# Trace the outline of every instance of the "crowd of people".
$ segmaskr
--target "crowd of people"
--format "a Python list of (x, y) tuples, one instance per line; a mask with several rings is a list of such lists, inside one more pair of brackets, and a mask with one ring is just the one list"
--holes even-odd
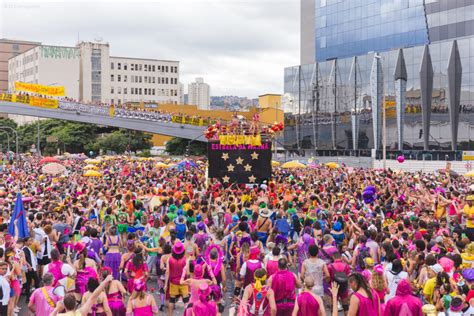
[[(259, 185), (226, 185), (214, 179), (206, 180), (205, 163), (190, 164), (185, 167), (163, 168), (153, 160), (141, 161), (120, 157), (101, 161), (103, 177), (87, 178), (82, 175), (83, 161), (70, 159), (62, 162), (68, 170), (67, 175), (42, 175), (38, 157), (25, 157), (16, 165), (4, 164), (0, 172), (0, 209), (2, 213), (0, 228), (0, 315), (25, 315), (26, 309), (33, 315), (172, 315), (183, 308), (185, 315), (209, 316), (222, 314), (251, 315), (474, 315), (474, 188), (469, 179), (447, 173), (429, 174), (327, 167), (287, 170), (275, 168), (271, 179)], [(12, 214), (20, 192), (25, 211), (17, 216)], [(28, 234), (20, 237), (20, 216), (25, 216)]]

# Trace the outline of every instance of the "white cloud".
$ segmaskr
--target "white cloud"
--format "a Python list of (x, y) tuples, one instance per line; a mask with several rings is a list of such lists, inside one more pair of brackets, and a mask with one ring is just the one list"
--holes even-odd
[(266, 93), (281, 93), (283, 89), (283, 68), (297, 64), (299, 57), (299, 0), (185, 0), (115, 1), (109, 0), (83, 1), (72, 0), (54, 1), (42, 1), (0, 0), (2, 7), (0, 14), (0, 37), (39, 41), (54, 45), (75, 45), (77, 39), (91, 41), (100, 38), (110, 43), (111, 55), (177, 60), (181, 62), (181, 81), (186, 84), (199, 76), (211, 85), (213, 95), (236, 95), (253, 97)]

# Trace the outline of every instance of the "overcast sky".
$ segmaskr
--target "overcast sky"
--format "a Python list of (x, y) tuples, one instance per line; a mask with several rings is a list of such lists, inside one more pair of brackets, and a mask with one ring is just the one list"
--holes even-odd
[(283, 67), (297, 65), (299, 60), (299, 0), (180, 0), (118, 1), (109, 0), (79, 1), (75, 0), (45, 1), (0, 0), (0, 37), (25, 40), (39, 41), (44, 44), (74, 46), (78, 40), (91, 41), (99, 39), (109, 43), (112, 56), (120, 56), (175, 60), (180, 60), (181, 76), (180, 80), (186, 85), (197, 77), (203, 77), (211, 86), (211, 95), (233, 95), (253, 97), (266, 93), (283, 93)]

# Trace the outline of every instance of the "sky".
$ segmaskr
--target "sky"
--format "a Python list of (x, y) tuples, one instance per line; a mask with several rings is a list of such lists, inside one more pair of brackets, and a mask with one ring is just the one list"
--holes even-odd
[(299, 0), (151, 0), (147, 1), (103, 0), (88, 1), (66, 0), (46, 1), (0, 0), (0, 38), (38, 41), (48, 45), (74, 46), (78, 40), (85, 41), (101, 40), (110, 44), (110, 54), (114, 56), (174, 60), (180, 61), (180, 81), (186, 85), (197, 77), (202, 77), (211, 87), (211, 95), (235, 95), (253, 98), (266, 93), (283, 93), (283, 75), (285, 67), (297, 65), (299, 61)]

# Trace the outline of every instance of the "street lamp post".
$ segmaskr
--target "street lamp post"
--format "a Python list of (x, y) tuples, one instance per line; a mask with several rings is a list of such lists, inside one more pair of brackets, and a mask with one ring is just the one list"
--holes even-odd
[(8, 129), (12, 131), (15, 135), (16, 139), (16, 160), (18, 164), (19, 156), (19, 141), (18, 132), (14, 129), (12, 127), (6, 126), (0, 126), (0, 129)]

